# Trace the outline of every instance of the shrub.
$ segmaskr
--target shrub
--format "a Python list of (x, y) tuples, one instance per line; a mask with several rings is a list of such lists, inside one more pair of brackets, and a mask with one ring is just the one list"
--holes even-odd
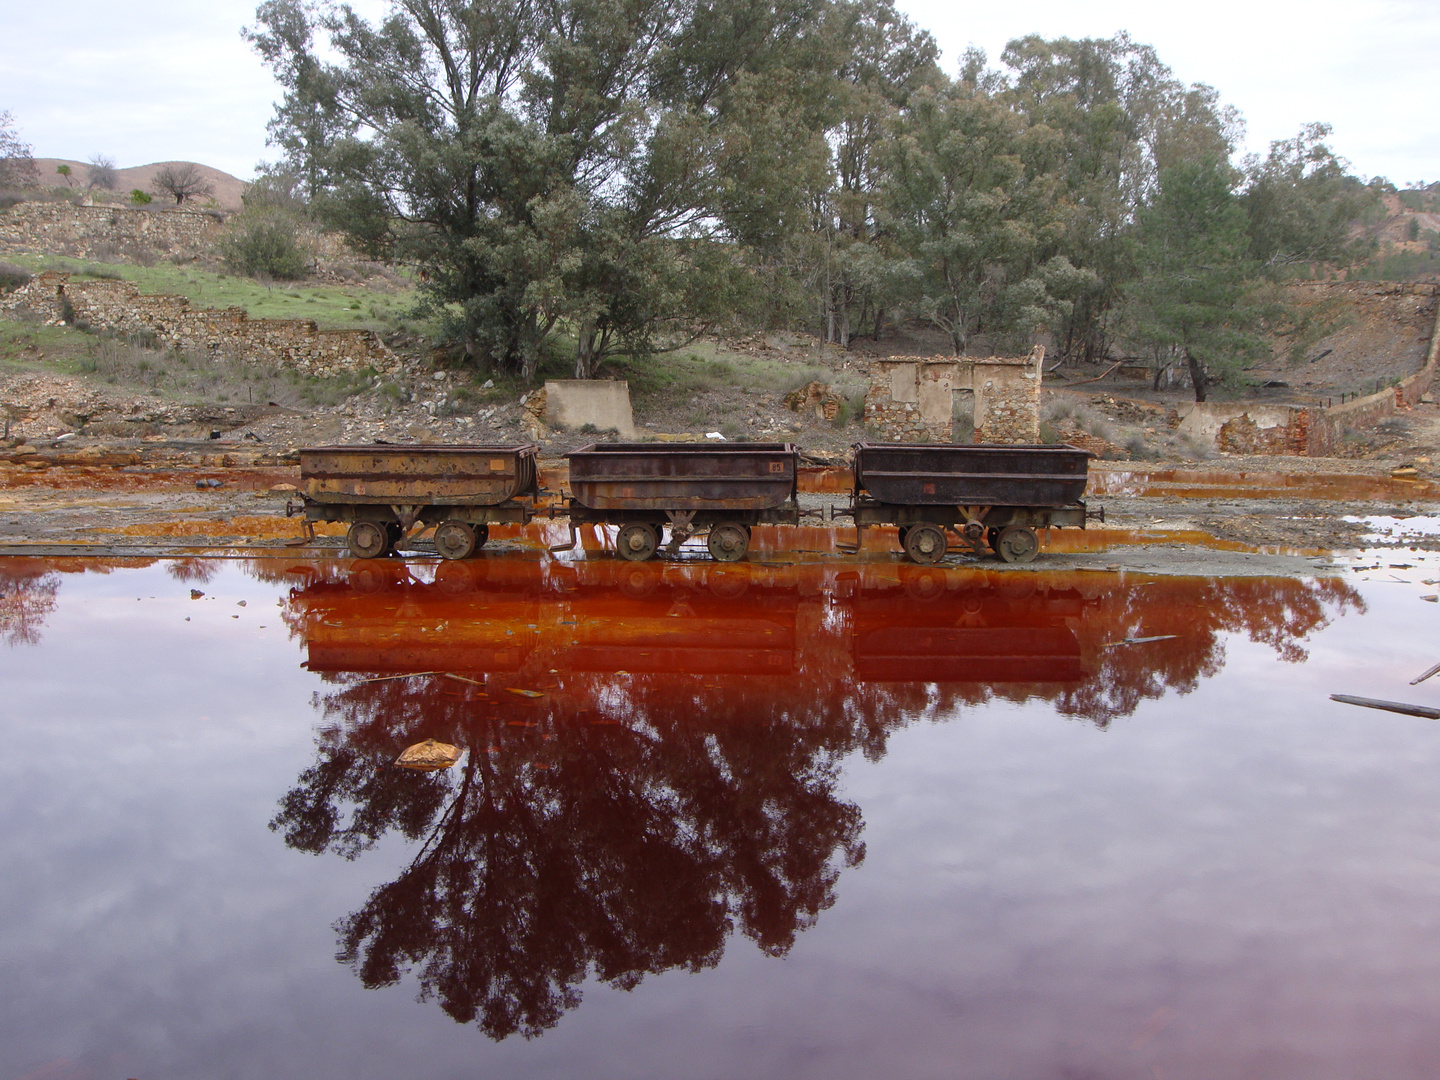
[(310, 259), (310, 252), (302, 240), (298, 222), (292, 214), (268, 208), (257, 208), (244, 211), (232, 220), (219, 245), (224, 263), (234, 272), (254, 277), (265, 277), (281, 280), (294, 280), (306, 275)]
[(0, 291), (11, 291), (27, 284), (31, 279), (31, 274), (22, 267), (8, 262), (0, 262)]
[(130, 201), (137, 206), (149, 205), (153, 201), (153, 196), (138, 188), (134, 188), (130, 194)]

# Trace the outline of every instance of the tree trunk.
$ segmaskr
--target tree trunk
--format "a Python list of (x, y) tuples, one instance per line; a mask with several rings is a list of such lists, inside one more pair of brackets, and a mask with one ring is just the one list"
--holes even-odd
[(1198, 404), (1206, 401), (1206, 377), (1202, 366), (1187, 348), (1185, 355), (1195, 391), (1195, 399)]
[(585, 323), (580, 329), (577, 339), (577, 348), (574, 372), (576, 379), (588, 379), (593, 377), (594, 369), (594, 358), (595, 332), (593, 324)]

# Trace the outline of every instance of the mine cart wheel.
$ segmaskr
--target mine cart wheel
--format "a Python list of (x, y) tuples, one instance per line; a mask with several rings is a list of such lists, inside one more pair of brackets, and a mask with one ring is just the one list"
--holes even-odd
[(478, 550), (487, 543), (489, 536), (488, 524), (484, 523), (479, 523), (472, 525), (475, 540), (475, 549)]
[(1038, 538), (1033, 530), (1025, 526), (1011, 525), (1002, 530), (995, 546), (1000, 558), (1008, 563), (1023, 563), (1032, 561), (1037, 555), (1039, 547)]
[(365, 520), (353, 522), (347, 532), (347, 544), (350, 551), (356, 558), (365, 559), (377, 558), (389, 551), (391, 546), (387, 530), (381, 523)]
[(904, 543), (905, 549), (911, 560), (919, 564), (932, 564), (940, 562), (946, 554), (947, 540), (945, 533), (939, 526), (927, 523), (911, 525), (907, 532)]
[(434, 542), (437, 551), (445, 560), (462, 560), (470, 557), (478, 547), (476, 531), (469, 523), (452, 519), (442, 523), (435, 529)]
[(658, 547), (658, 536), (654, 527), (647, 523), (631, 523), (621, 527), (617, 536), (617, 549), (620, 555), (628, 561), (642, 562), (652, 558)]
[(722, 562), (734, 562), (743, 558), (748, 548), (750, 536), (749, 531), (743, 524), (727, 522), (712, 527), (707, 538), (707, 547), (714, 560)]

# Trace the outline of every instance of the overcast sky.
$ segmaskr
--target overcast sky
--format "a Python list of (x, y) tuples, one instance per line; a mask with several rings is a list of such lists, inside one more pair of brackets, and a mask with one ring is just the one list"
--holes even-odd
[[(1033, 32), (1052, 37), (1108, 36), (1127, 29), (1136, 41), (1152, 44), (1181, 80), (1210, 82), (1247, 120), (1249, 149), (1263, 151), (1271, 139), (1291, 136), (1306, 122), (1320, 120), (1334, 125), (1333, 145), (1363, 176), (1384, 175), (1397, 183), (1440, 178), (1440, 117), (1431, 72), (1440, 54), (1440, 2), (1431, 0), (1214, 0), (1198, 5), (1168, 5), (1130, 0), (1034, 0), (1027, 4), (968, 3), (955, 0), (898, 0), (899, 7), (938, 38), (946, 70), (953, 74), (967, 45), (978, 45), (996, 62), (1006, 40)], [(100, 152), (124, 167), (166, 160), (195, 160), (247, 178), (258, 161), (273, 155), (264, 134), (278, 90), (238, 32), (253, 19), (254, 0), (216, 0), (133, 17), (111, 0), (71, 0), (64, 4), (10, 4), (4, 18), (4, 61), (0, 68), (0, 110), (9, 109), (37, 156), (85, 159)], [(381, 0), (364, 0), (363, 9), (378, 10)]]

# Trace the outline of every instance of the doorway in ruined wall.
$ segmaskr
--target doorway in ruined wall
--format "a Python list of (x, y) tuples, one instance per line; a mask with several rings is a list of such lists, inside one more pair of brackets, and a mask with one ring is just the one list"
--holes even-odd
[(975, 395), (972, 388), (963, 387), (952, 390), (952, 438), (955, 443), (965, 444), (974, 442), (975, 418)]

